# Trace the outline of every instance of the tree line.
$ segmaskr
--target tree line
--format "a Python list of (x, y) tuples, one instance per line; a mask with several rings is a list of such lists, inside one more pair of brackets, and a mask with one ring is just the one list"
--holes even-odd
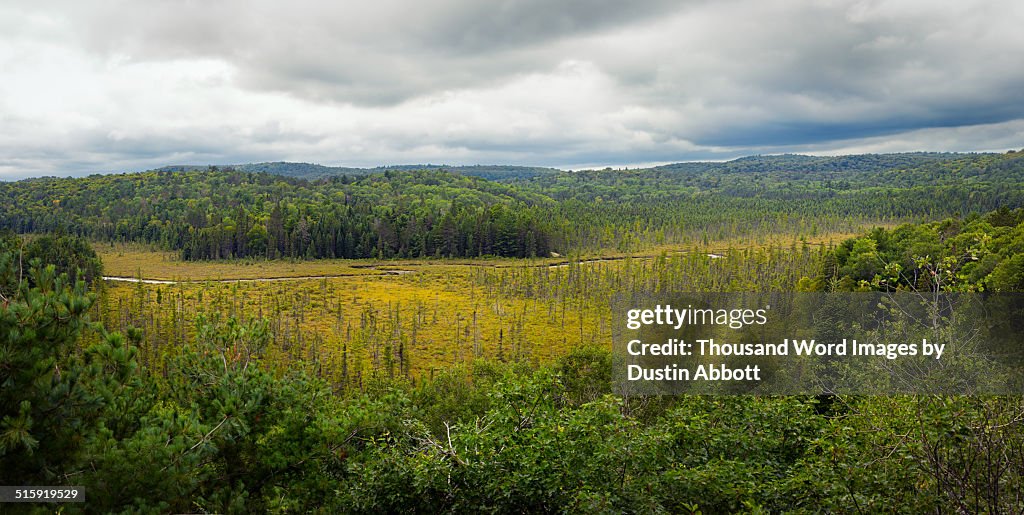
[(527, 257), (548, 255), (552, 247), (552, 225), (540, 205), (542, 199), (484, 180), (437, 171), (391, 172), (355, 180), (345, 177), (314, 181), (235, 171), (187, 171), (98, 176), (80, 179), (39, 179), (0, 184), (4, 200), (0, 225), (22, 233), (64, 232), (102, 241), (140, 241), (179, 251), (186, 260), (241, 258), (320, 258), (467, 257), (486, 256)]
[(0, 184), (0, 226), (22, 233), (64, 232), (100, 241), (139, 241), (179, 252), (187, 260), (246, 258), (268, 259), (466, 257), (489, 256), (522, 257), (613, 249), (629, 251), (666, 243), (691, 243), (779, 234), (810, 236), (827, 232), (851, 232), (866, 224), (914, 222), (1024, 206), (1024, 153), (1001, 154), (901, 154), (828, 157), (790, 156), (759, 156), (722, 163), (685, 163), (639, 170), (555, 171), (533, 176), (511, 176), (498, 182), (441, 170), (388, 170), (359, 177), (329, 176), (310, 180), (230, 169), (183, 169), (71, 179), (43, 178)]
[(1012, 292), (1024, 290), (1024, 209), (1009, 210), (1005, 207), (981, 216), (974, 214), (963, 219), (953, 218), (923, 224), (906, 224), (893, 229), (877, 228), (862, 236), (844, 241), (825, 260), (822, 286), (841, 291), (876, 291), (913, 290), (917, 291)]

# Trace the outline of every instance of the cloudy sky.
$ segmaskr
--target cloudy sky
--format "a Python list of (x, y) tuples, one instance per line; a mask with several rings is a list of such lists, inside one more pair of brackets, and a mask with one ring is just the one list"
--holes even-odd
[(929, 150), (978, 151), (1024, 148), (1024, 1), (997, 1), (575, 0), (301, 1), (226, 0), (70, 1), (6, 0), (0, 8), (0, 179), (148, 169), (168, 164), (221, 164), (285, 160), (351, 166), (418, 163), (543, 165), (570, 168), (637, 165), (692, 160), (717, 160), (758, 153), (845, 153)]

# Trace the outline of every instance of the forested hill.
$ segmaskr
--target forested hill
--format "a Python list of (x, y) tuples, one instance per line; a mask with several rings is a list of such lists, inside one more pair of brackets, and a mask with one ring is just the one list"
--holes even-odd
[[(66, 232), (99, 240), (143, 241), (181, 252), (184, 259), (269, 258), (487, 256), (530, 257), (568, 251), (606, 249), (633, 250), (654, 244), (789, 233), (795, 235), (857, 231), (863, 224), (923, 221), (1024, 206), (1024, 151), (1001, 154), (941, 154), (927, 153), (823, 157), (799, 156), (757, 156), (721, 163), (688, 163), (636, 170), (553, 171), (530, 177), (504, 177), (501, 182), (440, 170), (387, 170), (356, 176), (346, 174), (307, 179), (236, 169), (161, 171), (71, 179), (43, 178), (0, 184), (0, 227), (22, 232)], [(478, 167), (480, 172), (503, 173), (504, 168)]]
[(764, 173), (784, 171), (802, 173), (866, 173), (918, 167), (933, 163), (963, 160), (970, 161), (983, 156), (995, 157), (1000, 154), (968, 154), (925, 152), (911, 153), (843, 155), (839, 156), (814, 156), (794, 154), (763, 156), (759, 155), (745, 157), (721, 163), (713, 162), (676, 163), (654, 167), (653, 170), (679, 172), (697, 172), (714, 171), (720, 173)]
[[(725, 162), (682, 162), (653, 167), (648, 170), (657, 172), (712, 173), (763, 173), (787, 171), (791, 172), (828, 173), (860, 173), (917, 167), (932, 163), (974, 158), (986, 154), (918, 153), (848, 155), (842, 156), (812, 156), (792, 154), (767, 156), (749, 156)], [(218, 166), (212, 165), (169, 165), (154, 170), (163, 172), (198, 171), (240, 171), (254, 173), (262, 173), (314, 180), (327, 177), (349, 176), (354, 177), (381, 173), (389, 171), (442, 170), (457, 174), (479, 177), (495, 181), (529, 180), (536, 177), (549, 176), (566, 172), (555, 168), (508, 165), (469, 165), (457, 166), (426, 164), (383, 166), (367, 168), (336, 166), (293, 162), (261, 162)], [(611, 168), (600, 171), (608, 172)]]
[(529, 178), (559, 172), (559, 170), (552, 168), (504, 165), (481, 165), (455, 166), (426, 164), (422, 165), (403, 165), (369, 168), (323, 166), (318, 164), (286, 162), (264, 162), (222, 166), (176, 165), (161, 167), (155, 171), (214, 171), (221, 170), (230, 171), (234, 170), (253, 173), (264, 173), (306, 179), (316, 179), (330, 177), (352, 176), (352, 177), (383, 173), (389, 171), (442, 170), (457, 174), (484, 178), (489, 180), (500, 181)]
[(553, 174), (535, 178), (528, 182), (557, 198), (593, 199), (630, 198), (642, 193), (647, 199), (653, 196), (679, 197), (698, 193), (715, 194), (730, 197), (753, 197), (787, 199), (812, 197), (824, 199), (860, 191), (889, 192), (905, 189), (951, 192), (975, 191), (995, 194), (988, 199), (1002, 203), (1006, 189), (1024, 183), (1024, 151), (1001, 154), (910, 153), (906, 154), (876, 154), (824, 157), (798, 155), (754, 156), (721, 163), (711, 162), (682, 163), (628, 171), (603, 170)]

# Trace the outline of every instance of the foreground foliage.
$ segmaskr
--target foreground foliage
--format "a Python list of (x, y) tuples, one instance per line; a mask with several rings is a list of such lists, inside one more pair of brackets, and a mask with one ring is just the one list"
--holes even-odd
[[(61, 484), (85, 486), (89, 511), (330, 512), (550, 512), (903, 511), (1011, 511), (1019, 508), (1024, 480), (1024, 406), (1019, 398), (915, 397), (866, 398), (734, 397), (619, 398), (610, 395), (611, 358), (605, 349), (581, 348), (546, 367), (478, 361), (413, 385), (401, 379), (369, 381), (363, 390), (336, 396), (324, 382), (301, 373), (270, 373), (264, 361), (269, 325), (261, 320), (199, 318), (195, 336), (161, 374), (137, 366), (138, 333), (107, 334), (87, 320), (93, 294), (36, 262), (23, 279), (11, 253), (1, 253), (0, 268), (5, 294), (0, 309), (2, 404), (0, 480), (7, 484)], [(82, 350), (75, 346), (85, 331), (100, 331), (99, 341)]]

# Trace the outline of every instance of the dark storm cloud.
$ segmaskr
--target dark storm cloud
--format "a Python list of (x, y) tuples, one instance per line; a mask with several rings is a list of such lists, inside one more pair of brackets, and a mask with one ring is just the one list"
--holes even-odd
[(424, 2), (389, 0), (373, 2), (282, 2), (237, 0), (218, 2), (108, 2), (98, 9), (93, 5), (74, 5), (83, 44), (95, 51), (110, 54), (124, 53), (137, 60), (212, 57), (226, 59), (239, 67), (239, 82), (249, 88), (283, 91), (305, 98), (371, 105), (391, 104), (442, 90), (490, 84), (510, 76), (556, 65), (562, 57), (547, 51), (545, 44), (638, 22), (679, 9), (679, 2), (659, 0), (625, 2), (606, 0), (529, 0), (494, 2), (459, 0)]
[[(789, 2), (738, 2), (715, 5), (695, 15), (696, 21), (675, 24), (678, 40), (659, 47), (658, 42), (629, 48), (620, 59), (629, 68), (646, 52), (662, 64), (655, 78), (632, 83), (644, 104), (676, 108), (691, 115), (691, 124), (681, 124), (678, 134), (699, 145), (760, 145), (839, 140), (928, 127), (945, 127), (1009, 121), (1022, 117), (1024, 69), (1007, 65), (1024, 47), (1024, 43), (1013, 21), (1022, 10), (1008, 3), (1000, 5), (915, 6), (897, 3), (840, 2), (813, 4)], [(618, 64), (614, 59), (605, 68), (614, 70)]]
[(461, 52), (472, 53), (487, 52), (504, 48), (541, 45), (547, 42), (638, 22), (650, 17), (676, 11), (684, 4), (676, 0), (649, 0), (626, 2), (619, 0), (523, 0), (499, 2), (460, 2), (446, 15), (438, 18), (437, 26), (420, 27), (419, 37), (438, 46), (457, 49)]
[(795, 120), (780, 116), (775, 120), (743, 126), (739, 124), (724, 126), (719, 129), (707, 131), (693, 141), (698, 144), (732, 147), (747, 147), (769, 145), (813, 144), (895, 134), (926, 128), (946, 128), (995, 124), (1024, 118), (1024, 96), (1017, 92), (1010, 92), (993, 100), (976, 104), (940, 103), (930, 106), (914, 106), (910, 114), (902, 114), (894, 108), (889, 116), (856, 120), (840, 119), (829, 121), (799, 119)]

